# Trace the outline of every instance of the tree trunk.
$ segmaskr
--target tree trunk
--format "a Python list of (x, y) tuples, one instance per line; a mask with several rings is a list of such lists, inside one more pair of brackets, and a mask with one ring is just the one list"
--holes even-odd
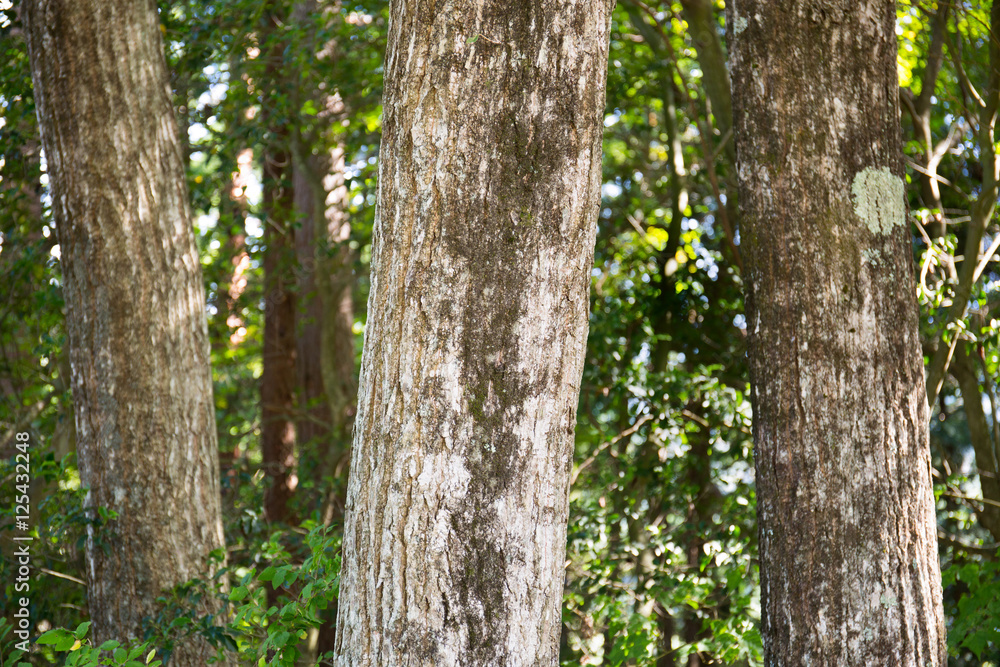
[[(298, 364), (301, 409), (298, 434), (302, 475), (310, 474), (321, 488), (324, 477), (343, 475), (347, 466), (356, 400), (353, 288), (353, 257), (347, 244), (350, 233), (346, 196), (344, 148), (337, 145), (327, 156), (307, 156), (302, 150), (294, 165), (296, 210), (302, 222), (295, 239), (300, 267), (299, 287)], [(344, 484), (339, 484), (338, 500), (323, 509), (328, 521), (334, 513), (342, 516)]]
[(715, 3), (711, 0), (681, 0), (683, 16), (689, 27), (689, 33), (697, 51), (697, 59), (702, 71), (702, 84), (705, 90), (715, 122), (715, 127), (719, 132), (724, 143), (722, 150), (725, 154), (729, 165), (734, 165), (736, 156), (732, 134), (733, 117), (732, 113), (731, 84), (725, 55), (719, 35), (719, 26), (715, 12)]
[(263, 13), (261, 31), (266, 47), (264, 78), (266, 90), (263, 107), (268, 115), (262, 119), (268, 131), (268, 140), (263, 154), (262, 205), (264, 216), (264, 326), (261, 386), (261, 433), (262, 467), (267, 478), (264, 501), (264, 514), (270, 522), (294, 523), (288, 505), (297, 484), (295, 473), (296, 436), (295, 421), (295, 392), (297, 377), (295, 254), (295, 234), (291, 223), (294, 215), (294, 193), (290, 131), (284, 118), (290, 108), (284, 59), (286, 41), (275, 36), (287, 19), (279, 2), (268, 2)]
[(265, 298), (262, 375), (261, 380), (261, 432), (262, 464), (267, 480), (264, 502), (264, 511), (268, 521), (287, 522), (291, 519), (288, 505), (296, 485), (294, 478), (296, 433), (294, 417), (296, 376), (296, 299), (293, 268), (295, 260), (293, 230), (288, 223), (292, 210), (291, 161), (289, 154), (278, 147), (264, 153), (263, 206), (266, 217), (264, 224), (265, 251), (263, 261)]
[[(349, 246), (350, 223), (347, 211), (348, 192), (345, 179), (345, 154), (343, 146), (336, 146), (331, 152), (321, 191), (326, 195), (322, 224), (316, 228), (322, 235), (316, 248), (317, 286), (323, 310), (321, 326), (321, 366), (323, 385), (331, 417), (330, 442), (324, 453), (326, 462), (321, 468), (324, 474), (346, 481), (358, 389), (356, 377), (353, 292), (354, 285), (353, 264), (354, 258)], [(335, 508), (336, 515), (342, 516), (345, 484), (338, 481)], [(331, 518), (328, 510), (326, 522)]]
[(740, 1), (729, 12), (743, 245), (748, 273), (747, 313), (753, 405), (762, 588), (762, 629), (766, 665), (944, 665), (946, 657), (925, 400), (901, 162), (894, 3), (874, 0)]
[[(167, 74), (155, 2), (133, 2), (33, 0), (24, 5), (38, 114), (51, 181), (52, 203), (61, 250), (81, 480), (89, 490), (84, 504), (96, 516), (97, 507), (115, 511), (118, 517), (99, 527), (88, 526), (87, 551), (88, 598), (95, 642), (141, 636), (141, 619), (155, 614), (155, 599), (163, 590), (194, 577), (209, 577), (208, 552), (222, 547), (217, 451), (203, 284), (192, 228), (179, 140), (167, 82)], [(204, 665), (212, 651), (196, 640), (174, 650), (170, 665)], [(207, 596), (198, 612), (217, 611), (213, 597)]]
[(1000, 541), (1000, 479), (998, 475), (1000, 463), (997, 459), (997, 451), (994, 446), (989, 424), (982, 403), (982, 388), (978, 378), (977, 365), (974, 357), (967, 352), (965, 340), (956, 345), (955, 357), (950, 369), (958, 384), (962, 395), (965, 415), (975, 456), (983, 499), (982, 509), (977, 511), (978, 522), (990, 532), (995, 540)]
[(383, 132), (369, 312), (348, 497), (335, 664), (355, 667), (407, 665), (554, 665), (558, 659), (569, 478), (577, 404), (588, 329), (589, 283), (599, 197), (602, 119), (611, 0), (555, 0), (543, 4), (485, 0), (442, 7), (427, 0), (393, 0), (387, 49)]

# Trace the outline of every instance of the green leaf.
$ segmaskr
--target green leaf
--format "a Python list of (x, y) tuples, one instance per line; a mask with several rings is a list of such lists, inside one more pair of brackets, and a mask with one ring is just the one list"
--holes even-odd
[(127, 659), (127, 652), (122, 648), (116, 648), (113, 653), (114, 660), (119, 664), (123, 664)]
[(111, 651), (119, 647), (121, 643), (116, 640), (109, 640), (100, 645), (99, 649), (103, 651)]
[(276, 589), (280, 588), (284, 580), (286, 571), (285, 568), (279, 568), (275, 573), (272, 579), (272, 586)]
[(77, 628), (74, 633), (75, 638), (82, 640), (86, 635), (92, 622), (87, 621), (80, 624)]
[(480, 35), (476, 35), (468, 39), (466, 43), (471, 45), (472, 44), (473, 44), (479, 39)]
[(230, 601), (240, 601), (246, 598), (249, 592), (247, 586), (238, 586), (230, 593), (229, 598)]
[[(75, 642), (75, 638), (70, 632), (63, 628), (54, 628), (41, 635), (37, 640), (37, 644), (48, 645), (57, 645), (63, 642), (67, 639), (70, 639), (70, 645)], [(57, 649), (58, 650), (67, 650), (65, 649)]]
[(54, 645), (55, 651), (70, 651), (78, 640), (72, 635), (67, 633), (67, 635), (60, 637), (59, 641)]
[(272, 580), (277, 570), (277, 568), (273, 566), (269, 566), (261, 572), (258, 578), (260, 581), (267, 582)]
[(146, 657), (145, 661), (147, 665), (152, 661), (156, 654), (156, 650), (154, 649), (150, 650)]

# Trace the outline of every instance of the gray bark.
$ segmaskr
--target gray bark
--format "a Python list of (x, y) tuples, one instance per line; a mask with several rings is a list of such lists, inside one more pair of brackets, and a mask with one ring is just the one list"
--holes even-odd
[[(81, 479), (89, 490), (84, 504), (93, 511), (102, 506), (117, 513), (117, 519), (88, 532), (86, 555), (89, 606), (95, 643), (139, 636), (141, 619), (154, 613), (156, 597), (165, 589), (192, 578), (209, 576), (207, 554), (223, 545), (219, 494), (218, 463), (203, 284), (191, 224), (180, 144), (170, 96), (156, 7), (154, 1), (30, 0), (24, 8), (37, 108), (51, 183), (52, 204), (61, 251)], [(172, 655), (171, 665), (204, 665), (211, 651), (201, 642), (180, 646)], [(215, 610), (210, 597), (201, 611)]]
[(743, 246), (748, 278), (747, 313), (753, 402), (762, 588), (762, 629), (766, 665), (944, 665), (946, 659), (927, 424), (909, 231), (906, 220), (897, 93), (895, 10), (892, 2), (869, 0), (741, 0), (728, 8), (734, 95)]
[(335, 664), (354, 667), (408, 665), (556, 665), (558, 657), (569, 478), (576, 410), (588, 329), (589, 281), (599, 199), (602, 118), (611, 0), (560, 0), (520, 3), (484, 0), (466, 2), (392, 1), (386, 65), (384, 115), (370, 301), (348, 498)]

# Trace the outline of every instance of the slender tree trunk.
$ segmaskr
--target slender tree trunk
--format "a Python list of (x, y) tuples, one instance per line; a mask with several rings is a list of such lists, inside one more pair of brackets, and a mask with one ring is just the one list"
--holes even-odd
[[(317, 287), (323, 310), (321, 329), (321, 365), (323, 384), (331, 417), (331, 442), (324, 452), (326, 461), (322, 468), (324, 473), (345, 480), (350, 457), (350, 447), (356, 410), (358, 389), (356, 377), (353, 294), (354, 288), (353, 255), (348, 244), (350, 233), (350, 222), (347, 211), (348, 192), (345, 179), (345, 154), (343, 146), (337, 146), (331, 151), (321, 191), (326, 195), (322, 225), (317, 228), (323, 233), (316, 247)], [(343, 488), (341, 488), (336, 514), (342, 514)]]
[(408, 665), (554, 665), (558, 659), (569, 478), (577, 403), (587, 336), (589, 279), (599, 202), (602, 118), (611, 0), (578, 0), (524, 3), (486, 0), (440, 6), (428, 0), (392, 1), (386, 63), (386, 89), (369, 316), (348, 495), (336, 663), (353, 667)]
[[(300, 399), (299, 439), (302, 462), (318, 484), (325, 477), (346, 472), (356, 401), (353, 290), (353, 257), (347, 244), (350, 232), (346, 198), (344, 149), (338, 145), (321, 159), (300, 157), (295, 160), (295, 189), (296, 209), (302, 222), (295, 239), (300, 268), (299, 287), (298, 364)], [(340, 515), (343, 509), (343, 485), (336, 503)]]
[[(310, 181), (309, 166), (301, 166), (296, 159), (293, 168), (293, 183), (296, 215), (299, 222), (295, 235), (295, 245), (298, 267), (297, 294), (299, 303), (296, 318), (297, 367), (299, 400), (297, 431), (300, 445), (305, 450), (307, 444), (315, 445), (317, 440), (328, 438), (330, 418), (323, 389), (321, 366), (321, 326), (323, 314), (323, 305), (316, 292), (316, 255), (317, 235), (315, 194)], [(315, 465), (315, 456), (309, 457)]]
[[(194, 577), (209, 576), (207, 553), (223, 546), (215, 430), (204, 293), (190, 217), (181, 151), (171, 100), (155, 2), (133, 2), (33, 0), (24, 5), (37, 106), (51, 182), (53, 208), (61, 250), (81, 478), (88, 491), (84, 505), (92, 512), (105, 507), (118, 517), (99, 527), (88, 526), (87, 553), (88, 600), (95, 642), (141, 636), (141, 620), (155, 613), (155, 600), (163, 590)], [(176, 649), (171, 665), (204, 665), (212, 651), (196, 640)], [(208, 595), (199, 611), (217, 611), (214, 599)]]
[(748, 272), (747, 314), (753, 403), (762, 586), (762, 629), (766, 665), (944, 665), (946, 656), (923, 377), (901, 161), (894, 4), (877, 0), (741, 1), (728, 7), (744, 246)]
[(297, 484), (295, 473), (296, 438), (295, 419), (295, 391), (297, 379), (295, 253), (293, 170), (290, 129), (285, 118), (291, 105), (285, 59), (286, 41), (275, 36), (288, 18), (280, 2), (267, 2), (260, 32), (266, 44), (264, 74), (266, 117), (262, 118), (268, 130), (268, 141), (263, 154), (262, 205), (264, 216), (264, 326), (261, 386), (261, 432), (262, 466), (267, 479), (263, 510), (269, 521), (293, 522), (288, 505)]
[(966, 419), (975, 456), (983, 499), (987, 501), (977, 513), (980, 524), (992, 534), (994, 539), (1000, 541), (1000, 479), (997, 474), (1000, 467), (997, 449), (993, 441), (986, 415), (982, 405), (982, 388), (979, 381), (975, 360), (965, 348), (966, 343), (962, 341), (957, 345), (954, 359), (950, 371), (957, 381), (962, 395)]
[(736, 156), (732, 134), (733, 122), (730, 78), (725, 55), (719, 33), (719, 25), (715, 11), (715, 3), (711, 0), (681, 0), (683, 16), (689, 27), (689, 32), (697, 52), (697, 59), (703, 74), (702, 81), (714, 119), (714, 126), (719, 132), (724, 143), (721, 151), (725, 153), (727, 164), (734, 165)]
[[(297, 240), (300, 269), (299, 381), (302, 403), (311, 407), (300, 421), (299, 433), (301, 474), (310, 474), (319, 485), (330, 476), (342, 478), (345, 483), (335, 484), (324, 507), (324, 518), (328, 524), (335, 515), (342, 516), (351, 438), (357, 395), (355, 359), (353, 290), (354, 286), (354, 256), (349, 247), (350, 228), (345, 171), (345, 146), (301, 125), (296, 130), (294, 175), (296, 209), (302, 222)], [(333, 1), (300, 0), (295, 7), (292, 20), (305, 28), (306, 36), (299, 45), (322, 59), (338, 58), (337, 44), (332, 41), (322, 42), (309, 22), (318, 13), (338, 17), (341, 3)], [(319, 111), (317, 118), (321, 124), (338, 124), (348, 116), (343, 100), (337, 92), (329, 92), (316, 81), (304, 81), (299, 91), (301, 99), (312, 100)]]
[(292, 210), (291, 161), (288, 153), (277, 148), (264, 153), (263, 205), (266, 216), (264, 227), (265, 252), (263, 261), (265, 299), (263, 350), (263, 366), (261, 380), (261, 431), (262, 465), (268, 481), (264, 501), (265, 516), (271, 521), (287, 522), (290, 518), (288, 505), (296, 485), (294, 481), (296, 432), (295, 428), (296, 344), (296, 297), (294, 281), (294, 232), (288, 223)]

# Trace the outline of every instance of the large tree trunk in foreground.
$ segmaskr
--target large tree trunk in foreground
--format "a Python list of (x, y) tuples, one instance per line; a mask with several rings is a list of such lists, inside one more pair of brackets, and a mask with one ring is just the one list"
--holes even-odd
[[(51, 181), (53, 208), (61, 250), (81, 477), (88, 490), (85, 506), (117, 511), (117, 518), (98, 528), (88, 527), (87, 551), (88, 598), (95, 645), (111, 638), (141, 637), (141, 619), (154, 614), (156, 596), (181, 581), (209, 575), (207, 553), (222, 546), (217, 452), (203, 284), (191, 225), (180, 145), (171, 101), (155, 2), (88, 0), (70, 2), (34, 0), (24, 6), (38, 112)], [(170, 665), (204, 665), (210, 652), (203, 643), (193, 642), (174, 651)]]
[(337, 643), (337, 665), (413, 665), (555, 665), (558, 655), (569, 479), (577, 402), (588, 329), (588, 289), (599, 197), (602, 117), (611, 2), (607, 0), (555, 0), (542, 4), (488, 0), (442, 7), (423, 0), (392, 3), (386, 63), (386, 91), (371, 295), (349, 489)]
[(729, 9), (743, 242), (748, 272), (747, 314), (754, 413), (762, 584), (762, 630), (767, 665), (944, 665), (946, 659), (924, 387), (903, 179), (897, 97), (895, 14), (893, 2), (867, 0), (743, 2)]

